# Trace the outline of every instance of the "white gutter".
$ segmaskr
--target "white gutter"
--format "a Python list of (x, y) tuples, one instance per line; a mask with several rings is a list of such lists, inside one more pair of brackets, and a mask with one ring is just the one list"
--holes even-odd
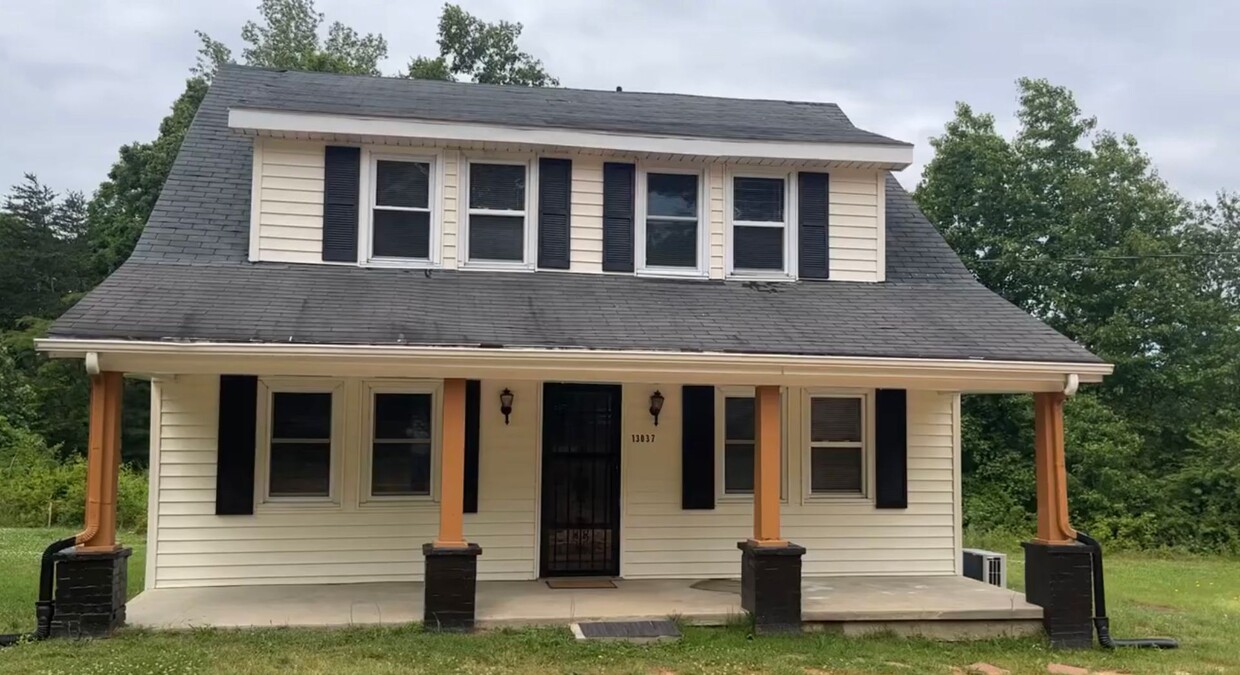
[(1113, 371), (1111, 364), (868, 357), (818, 356), (636, 350), (446, 347), (386, 345), (320, 345), (281, 343), (175, 342), (112, 340), (81, 340), (52, 338), (36, 340), (37, 349), (54, 357), (82, 358), (95, 351), (103, 369), (153, 373), (212, 372), (300, 372), (335, 364), (359, 373), (367, 369), (393, 377), (396, 369), (463, 377), (508, 375), (513, 377), (594, 376), (603, 380), (657, 381), (661, 378), (708, 378), (701, 381), (766, 383), (839, 380), (847, 378), (954, 383), (953, 387), (983, 390), (1008, 391), (1007, 383), (1020, 384), (1025, 391), (1030, 383), (1037, 383), (1039, 391), (1064, 391), (1065, 382), (1097, 382)]
[(228, 127), (260, 135), (313, 134), (329, 138), (356, 137), (425, 139), (475, 143), (507, 143), (597, 149), (621, 152), (676, 154), (717, 157), (772, 158), (794, 160), (870, 164), (894, 170), (906, 169), (913, 162), (913, 146), (906, 143), (852, 143), (790, 142), (684, 137), (558, 128), (446, 122), (430, 120), (319, 113), (308, 113), (245, 108), (230, 108)]

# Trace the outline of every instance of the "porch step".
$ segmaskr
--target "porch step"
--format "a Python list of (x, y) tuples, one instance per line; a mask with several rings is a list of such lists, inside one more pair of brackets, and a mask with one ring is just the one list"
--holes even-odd
[(642, 620), (640, 621), (622, 621), (573, 623), (570, 627), (577, 639), (582, 640), (594, 639), (642, 643), (655, 641), (678, 640), (681, 634), (676, 624), (669, 620)]

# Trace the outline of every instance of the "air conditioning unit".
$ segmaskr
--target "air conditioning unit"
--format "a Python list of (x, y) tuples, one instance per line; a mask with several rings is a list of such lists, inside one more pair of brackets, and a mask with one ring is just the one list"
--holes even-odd
[(983, 550), (966, 548), (962, 550), (963, 558), (963, 573), (965, 577), (975, 579), (1002, 588), (1006, 588), (1006, 577), (1007, 567), (1006, 554)]

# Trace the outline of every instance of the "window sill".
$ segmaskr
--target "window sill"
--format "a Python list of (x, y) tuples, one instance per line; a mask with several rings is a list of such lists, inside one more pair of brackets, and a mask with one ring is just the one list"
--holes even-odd
[[(716, 503), (731, 504), (752, 504), (754, 500), (752, 493), (748, 494), (727, 493), (725, 494), (717, 494), (716, 499)], [(782, 495), (779, 500), (781, 504), (788, 504), (788, 499)]]
[(535, 271), (536, 267), (534, 264), (521, 262), (483, 261), (462, 261), (459, 266), (459, 270), (472, 271), (501, 271), (516, 272)]
[(648, 267), (635, 270), (635, 275), (640, 277), (657, 278), (698, 279), (705, 279), (709, 277), (708, 270), (670, 268)]
[(359, 504), (359, 509), (370, 510), (438, 510), (438, 501), (430, 495), (410, 495), (412, 496), (363, 497)]
[(797, 281), (796, 276), (782, 272), (761, 273), (763, 272), (731, 271), (725, 277), (726, 280), (735, 281), (753, 281), (776, 282), (793, 282)]
[(272, 498), (256, 505), (255, 513), (286, 513), (308, 511), (337, 511), (342, 510), (341, 502), (327, 499)]
[(875, 501), (861, 494), (819, 494), (807, 493), (803, 499), (803, 503), (808, 504), (824, 504), (858, 506), (873, 506)]
[(363, 267), (395, 269), (435, 269), (441, 267), (438, 263), (430, 260), (389, 258), (374, 258), (362, 264)]

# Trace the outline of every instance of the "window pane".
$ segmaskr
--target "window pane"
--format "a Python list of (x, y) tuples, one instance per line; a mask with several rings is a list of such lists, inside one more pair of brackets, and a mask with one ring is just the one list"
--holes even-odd
[(374, 439), (408, 439), (429, 440), (431, 436), (431, 394), (380, 393), (375, 395), (374, 422)]
[(696, 268), (698, 246), (696, 221), (668, 221), (652, 219), (647, 221), (646, 238), (646, 265)]
[(784, 227), (769, 227), (735, 226), (734, 231), (733, 257), (734, 255), (734, 269), (765, 270), (783, 270)]
[(376, 209), (373, 212), (373, 255), (380, 257), (429, 258), (429, 212), (392, 211)]
[(385, 161), (381, 160), (376, 162), (376, 205), (422, 208), (428, 208), (429, 180), (430, 164), (419, 162)]
[(724, 493), (752, 493), (754, 478), (754, 446), (753, 442), (745, 443), (728, 442), (725, 446), (724, 469)]
[(733, 219), (745, 221), (763, 221), (782, 222), (784, 218), (784, 178), (764, 178), (736, 177), (733, 183)]
[(469, 260), (481, 260), (520, 261), (524, 260), (524, 216), (515, 216), (470, 215), (469, 220)]
[(698, 215), (697, 203), (698, 179), (697, 175), (650, 173), (647, 177), (648, 189), (647, 216), (671, 216), (694, 217)]
[(274, 392), (272, 396), (272, 439), (329, 439), (331, 432), (331, 393), (322, 393)]
[(329, 442), (276, 442), (271, 443), (271, 451), (269, 492), (271, 496), (329, 496), (331, 447)]
[(862, 492), (862, 452), (860, 448), (812, 448), (811, 453), (811, 491), (816, 493), (821, 492)]
[(373, 447), (372, 478), (371, 491), (373, 495), (406, 495), (429, 494), (430, 488), (430, 442), (409, 442), (407, 443), (375, 443)]
[(860, 442), (862, 433), (861, 410), (861, 400), (857, 398), (814, 398), (811, 402), (811, 442)]
[(725, 401), (725, 439), (732, 440), (742, 440), (751, 441), (755, 440), (755, 425), (754, 420), (755, 406), (753, 397), (727, 397)]
[(490, 164), (471, 163), (469, 178), (469, 207), (477, 209), (508, 210), (525, 211), (525, 194), (526, 168), (522, 165)]

